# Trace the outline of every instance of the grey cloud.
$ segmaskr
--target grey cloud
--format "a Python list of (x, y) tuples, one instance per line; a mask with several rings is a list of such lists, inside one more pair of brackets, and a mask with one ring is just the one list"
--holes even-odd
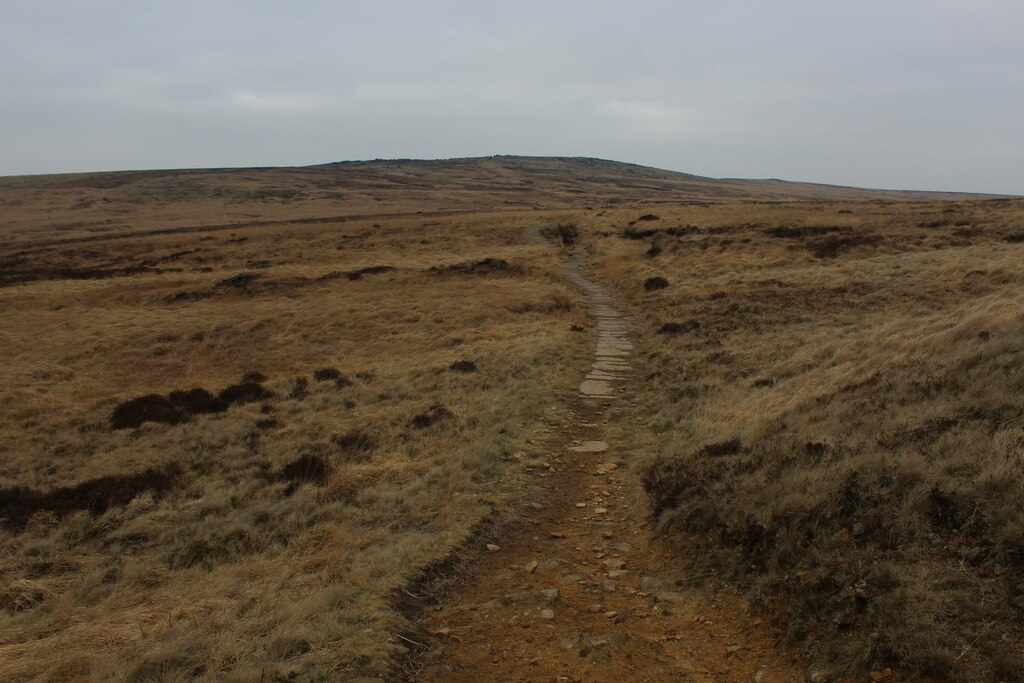
[(713, 176), (775, 177), (868, 186), (1008, 192), (1024, 192), (1024, 74), (1024, 47), (1016, 34), (1024, 18), (1024, 5), (996, 0), (829, 3), (790, 0), (772, 3), (567, 0), (556, 2), (405, 1), (281, 3), (228, 1), (148, 3), (14, 0), (0, 7), (0, 174), (157, 167), (298, 164), (353, 158), (461, 156), (506, 153), (602, 156)]

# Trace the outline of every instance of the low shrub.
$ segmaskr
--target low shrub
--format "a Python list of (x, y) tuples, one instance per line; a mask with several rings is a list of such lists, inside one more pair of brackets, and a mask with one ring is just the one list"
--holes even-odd
[(224, 401), (230, 404), (243, 404), (256, 402), (268, 399), (273, 397), (273, 393), (265, 388), (260, 384), (253, 382), (243, 382), (243, 383), (232, 385), (226, 388), (219, 393), (219, 398)]
[(699, 321), (692, 319), (684, 322), (668, 322), (663, 324), (658, 331), (660, 334), (673, 335), (679, 335), (695, 331), (701, 328)]
[(284, 466), (281, 472), (281, 478), (290, 482), (289, 492), (298, 486), (305, 484), (323, 485), (327, 482), (331, 469), (327, 461), (319, 455), (306, 453)]
[(645, 280), (643, 285), (645, 290), (646, 291), (650, 292), (663, 289), (669, 286), (669, 282), (666, 278), (659, 276), (655, 276)]
[(109, 420), (113, 429), (139, 428), (144, 422), (153, 422), (174, 425), (187, 421), (188, 417), (181, 409), (164, 396), (153, 394), (149, 394), (126, 401), (118, 405), (110, 416)]
[(177, 407), (190, 414), (207, 414), (220, 413), (226, 411), (228, 407), (228, 403), (220, 398), (213, 395), (204, 388), (195, 388), (187, 390), (180, 390), (172, 391), (167, 398)]
[(476, 372), (478, 368), (474, 362), (470, 360), (459, 360), (452, 363), (449, 367), (450, 370), (463, 373), (469, 373)]
[(417, 429), (424, 429), (444, 420), (451, 418), (453, 415), (450, 410), (440, 404), (434, 404), (423, 412), (414, 416), (410, 422), (410, 426)]
[(331, 440), (338, 448), (341, 453), (347, 460), (361, 462), (369, 459), (370, 455), (378, 448), (378, 442), (376, 438), (362, 431), (355, 430), (342, 434), (332, 436)]

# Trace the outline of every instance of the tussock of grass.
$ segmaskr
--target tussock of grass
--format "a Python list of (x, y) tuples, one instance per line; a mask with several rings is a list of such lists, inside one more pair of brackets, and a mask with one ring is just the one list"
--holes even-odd
[(414, 416), (410, 421), (410, 426), (417, 429), (424, 429), (432, 426), (442, 421), (452, 418), (453, 414), (448, 408), (440, 404), (434, 404), (422, 412)]
[(368, 460), (370, 455), (378, 448), (379, 444), (376, 438), (364, 432), (358, 430), (354, 430), (344, 434), (334, 435), (331, 440), (340, 450), (345, 457), (351, 460)]
[(577, 224), (572, 221), (565, 221), (563, 220), (552, 226), (546, 227), (541, 231), (543, 235), (556, 244), (568, 247), (575, 245), (579, 237), (579, 232)]
[(659, 276), (654, 276), (646, 279), (643, 284), (645, 291), (651, 292), (666, 288), (669, 286), (669, 282), (666, 278)]
[(462, 373), (472, 373), (477, 371), (478, 369), (475, 362), (470, 360), (459, 360), (452, 363), (448, 368), (451, 370)]
[[(281, 473), (282, 478), (289, 481), (295, 486), (308, 483), (322, 486), (327, 482), (331, 467), (325, 459), (317, 455), (308, 453), (285, 465)], [(295, 487), (289, 487), (286, 491), (292, 492)]]
[(330, 381), (347, 380), (337, 368), (328, 367), (316, 370), (313, 374), (313, 378), (318, 381)]

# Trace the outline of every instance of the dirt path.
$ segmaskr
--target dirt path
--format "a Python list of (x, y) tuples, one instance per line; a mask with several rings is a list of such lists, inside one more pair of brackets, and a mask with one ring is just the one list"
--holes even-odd
[[(614, 307), (605, 290), (579, 273), (586, 256), (578, 251), (567, 266), (567, 276), (585, 292), (599, 330), (594, 363), (569, 411), (570, 420), (553, 425), (555, 436), (536, 452), (551, 466), (534, 471), (540, 482), (538, 498), (523, 504), (517, 524), (492, 541), (491, 552), (483, 554), (469, 583), (436, 609), (424, 611), (419, 627), (433, 638), (419, 660), (421, 668), (414, 681), (756, 681), (763, 683), (805, 680), (801, 670), (776, 649), (767, 630), (746, 614), (741, 603), (703, 597), (674, 587), (681, 570), (670, 554), (649, 536), (644, 495), (635, 472), (618, 456), (616, 444), (607, 440), (608, 425), (627, 418), (631, 399), (624, 385), (630, 371), (628, 322)], [(528, 233), (533, 241), (550, 245), (535, 228)]]

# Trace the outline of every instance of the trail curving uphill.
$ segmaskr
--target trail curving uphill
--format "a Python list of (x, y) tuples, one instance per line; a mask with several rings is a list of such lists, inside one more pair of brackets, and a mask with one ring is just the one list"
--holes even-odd
[[(586, 254), (581, 251), (575, 251), (566, 267), (566, 277), (585, 293), (597, 326), (597, 342), (594, 361), (591, 371), (580, 385), (580, 397), (599, 400), (614, 400), (631, 367), (627, 361), (633, 346), (628, 340), (628, 328), (622, 315), (612, 305), (612, 299), (603, 287), (581, 275), (580, 268), (586, 263)], [(535, 243), (554, 248), (558, 247), (541, 234), (541, 226), (534, 226), (527, 231), (528, 238)]]
[[(581, 273), (586, 254), (577, 250), (566, 265), (566, 276), (584, 292), (598, 330), (593, 365), (569, 405), (568, 420), (556, 422), (552, 439), (535, 453), (547, 459), (551, 469), (539, 472), (538, 498), (522, 503), (517, 523), (494, 541), (499, 550), (482, 554), (468, 583), (435, 609), (422, 612), (418, 630), (431, 636), (410, 679), (418, 681), (573, 681), (756, 681), (763, 683), (804, 680), (797, 667), (778, 651), (766, 628), (746, 614), (739, 603), (709, 598), (675, 588), (683, 570), (649, 533), (644, 494), (637, 477), (608, 436), (610, 424), (627, 424), (630, 399), (631, 345), (626, 318), (614, 306), (609, 293)], [(526, 233), (532, 242), (554, 249), (536, 226)]]

